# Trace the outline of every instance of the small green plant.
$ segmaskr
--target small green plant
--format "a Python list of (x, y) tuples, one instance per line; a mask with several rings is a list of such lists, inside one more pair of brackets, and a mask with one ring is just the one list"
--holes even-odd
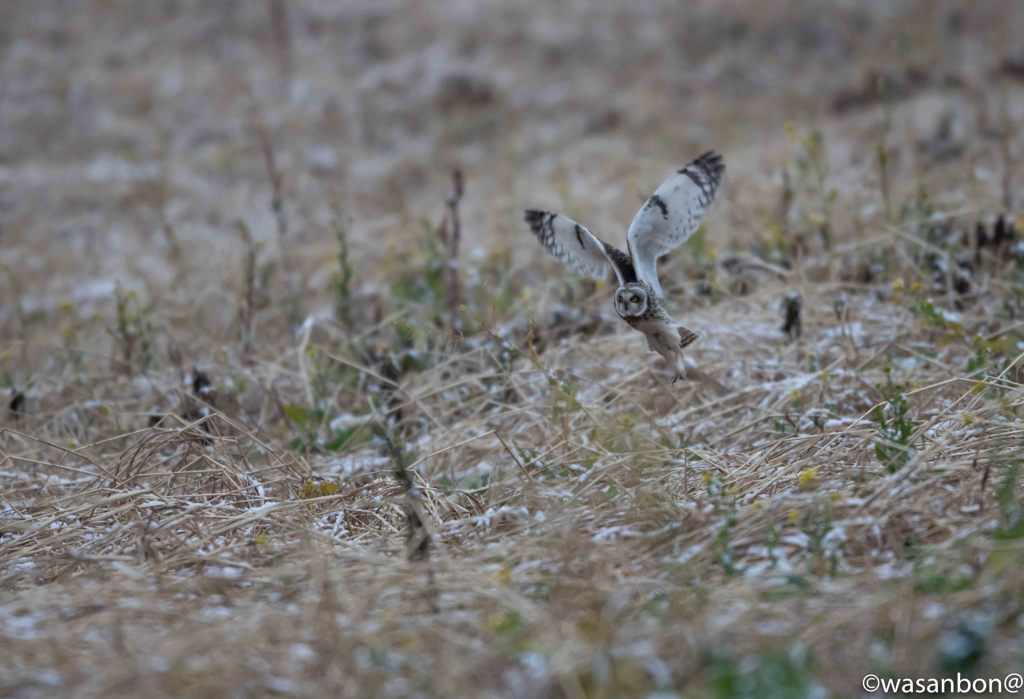
[(499, 245), (489, 249), (484, 257), (476, 264), (470, 265), (465, 271), (462, 283), (464, 287), (465, 322), (469, 327), (483, 329), (493, 327), (511, 312), (520, 308), (518, 301), (522, 288), (518, 280), (507, 272), (514, 267), (512, 256), (514, 249), (511, 245)]
[(838, 571), (839, 563), (839, 550), (828, 537), (832, 529), (832, 514), (829, 502), (825, 499), (821, 499), (816, 502), (805, 512), (801, 513), (799, 522), (801, 531), (808, 537), (811, 560), (812, 572), (828, 575), (834, 577)]
[(815, 678), (815, 666), (812, 655), (803, 644), (795, 643), (786, 648), (764, 650), (741, 659), (717, 652), (713, 653), (709, 660), (710, 682), (714, 697), (718, 699), (733, 699), (737, 697), (807, 697), (826, 696), (826, 691)]
[(468, 332), (464, 322), (467, 309), (463, 301), (462, 282), (459, 263), (459, 250), (462, 232), (459, 210), (459, 204), (464, 193), (464, 185), (461, 171), (455, 170), (452, 175), (452, 189), (445, 201), (445, 214), (440, 224), (436, 225), (426, 218), (421, 219), (417, 250), (411, 254), (395, 255), (402, 265), (392, 286), (393, 295), (399, 307), (426, 311), (432, 324), (437, 328), (445, 328), (448, 337), (456, 337)]
[(919, 559), (915, 564), (913, 578), (915, 592), (922, 594), (948, 594), (970, 589), (974, 584), (975, 580), (973, 576), (958, 570), (950, 570), (942, 567), (932, 560)]
[(946, 329), (951, 326), (944, 312), (936, 306), (932, 299), (921, 295), (916, 298), (911, 308), (912, 313), (919, 318), (923, 320), (926, 325), (941, 329)]
[(445, 475), (436, 478), (434, 482), (438, 486), (445, 488), (446, 494), (450, 495), (457, 491), (467, 491), (472, 492), (485, 490), (490, 483), (491, 475), (490, 471), (460, 478), (453, 479)]
[(988, 366), (991, 360), (991, 351), (985, 345), (981, 338), (976, 337), (974, 344), (974, 353), (968, 358), (966, 368), (968, 374), (971, 375), (982, 371)]
[(512, 609), (490, 616), (486, 622), (488, 628), (493, 635), (495, 641), (506, 653), (517, 653), (525, 651), (529, 648), (530, 633), (520, 614)]
[(707, 496), (712, 503), (719, 519), (715, 535), (713, 547), (716, 559), (728, 576), (736, 575), (743, 571), (735, 564), (733, 546), (731, 538), (732, 531), (737, 523), (738, 506), (736, 493), (731, 489), (726, 487), (719, 476), (711, 472), (705, 472), (703, 476), (706, 487)]
[(905, 395), (906, 385), (894, 384), (891, 379), (891, 374), (887, 368), (887, 382), (880, 389), (884, 400), (872, 410), (871, 417), (877, 427), (877, 436), (875, 442), (875, 456), (885, 467), (888, 473), (892, 473), (903, 467), (913, 455), (914, 451), (910, 444), (915, 427), (910, 415), (910, 408)]
[(1024, 537), (1024, 510), (1018, 496), (1021, 474), (1021, 463), (1013, 462), (1006, 467), (1006, 472), (997, 492), (997, 496), (1002, 522), (993, 533), (994, 538), (1001, 540), (1018, 539)]
[(575, 390), (571, 383), (565, 380), (555, 380), (552, 385), (553, 390), (552, 399), (552, 418), (559, 419), (564, 416), (573, 414), (580, 411), (581, 405), (577, 398)]
[(395, 299), (400, 308), (414, 308), (426, 305), (435, 324), (441, 325), (444, 312), (445, 286), (444, 268), (445, 259), (435, 226), (426, 218), (421, 220), (419, 233), (416, 239), (416, 248), (409, 254), (396, 256), (402, 265), (396, 276), (391, 288)]
[(552, 418), (561, 421), (563, 438), (568, 442), (569, 436), (569, 417), (583, 410), (583, 406), (578, 399), (574, 388), (570, 382), (558, 378), (555, 373), (550, 370), (545, 366), (535, 345), (534, 340), (536, 327), (531, 323), (526, 340), (529, 358), (534, 367), (543, 372), (546, 377), (550, 390)]
[(772, 569), (776, 568), (781, 557), (779, 551), (779, 547), (781, 543), (781, 529), (777, 523), (772, 522), (769, 526), (765, 541), (765, 545), (768, 557), (771, 562)]
[(121, 352), (121, 357), (126, 371), (131, 372), (137, 369), (147, 370), (155, 366), (155, 358), (153, 342), (154, 324), (151, 307), (143, 305), (134, 291), (124, 291), (119, 282), (115, 287), (116, 326), (112, 334)]
[(829, 169), (825, 140), (820, 130), (815, 128), (801, 130), (793, 124), (787, 124), (787, 135), (799, 147), (795, 162), (796, 170), (796, 184), (794, 188), (799, 211), (802, 211), (806, 222), (816, 228), (823, 244), (828, 249), (831, 244), (831, 211), (837, 197), (837, 190), (828, 187)]
[[(935, 209), (926, 185), (926, 179), (922, 176), (918, 178), (914, 197), (903, 204), (901, 215), (904, 220), (912, 221), (918, 237), (935, 246), (944, 246), (946, 242), (943, 227), (934, 224), (933, 219)], [(934, 251), (927, 254), (934, 255)], [(935, 261), (933, 256), (930, 261)]]
[(353, 385), (354, 373), (344, 366), (336, 363), (316, 348), (311, 347), (306, 349), (304, 364), (308, 382), (308, 393), (309, 405), (284, 404), (281, 408), (287, 425), (297, 434), (291, 439), (291, 449), (304, 452), (316, 451), (339, 452), (351, 447), (364, 444), (370, 436), (364, 425), (357, 421), (352, 425), (333, 427), (331, 420), (334, 401), (341, 387)]
[(782, 265), (791, 264), (792, 244), (786, 227), (779, 223), (773, 223), (768, 226), (765, 238), (760, 241), (755, 248), (756, 252), (767, 260)]
[(891, 220), (891, 206), (890, 183), (889, 161), (888, 152), (883, 141), (879, 141), (876, 145), (875, 157), (879, 176), (879, 185), (882, 195), (885, 211), (886, 220)]
[(987, 653), (992, 629), (988, 620), (981, 616), (963, 616), (951, 629), (943, 634), (939, 641), (938, 664), (947, 675), (970, 672), (975, 668)]
[(338, 246), (337, 260), (338, 264), (338, 271), (335, 276), (333, 283), (335, 298), (335, 314), (346, 327), (351, 327), (353, 323), (352, 309), (353, 301), (351, 286), (353, 273), (349, 258), (349, 248), (346, 228), (341, 219), (340, 215), (336, 214), (333, 223), (333, 227)]
[(887, 101), (883, 100), (882, 106), (880, 135), (875, 147), (875, 158), (879, 179), (879, 187), (883, 201), (886, 221), (892, 221), (891, 188), (891, 175), (889, 157), (888, 141), (890, 136), (892, 121), (891, 109)]
[(994, 338), (987, 338), (977, 335), (970, 339), (970, 344), (974, 351), (968, 358), (966, 368), (969, 375), (984, 371), (987, 375), (998, 375), (1004, 368), (1020, 352), (1017, 348), (1022, 339), (1015, 333), (1009, 332)]

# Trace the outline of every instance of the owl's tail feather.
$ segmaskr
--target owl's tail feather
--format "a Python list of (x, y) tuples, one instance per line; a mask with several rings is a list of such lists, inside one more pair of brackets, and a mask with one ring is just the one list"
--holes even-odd
[(699, 339), (699, 336), (687, 328), (681, 325), (676, 325), (680, 340), (680, 348), (686, 347)]

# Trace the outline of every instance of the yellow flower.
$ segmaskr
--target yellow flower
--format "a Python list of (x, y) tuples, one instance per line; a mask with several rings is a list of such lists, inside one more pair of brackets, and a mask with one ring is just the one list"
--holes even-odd
[(811, 468), (802, 470), (798, 477), (798, 486), (801, 491), (807, 491), (814, 490), (818, 485), (818, 475), (815, 469)]

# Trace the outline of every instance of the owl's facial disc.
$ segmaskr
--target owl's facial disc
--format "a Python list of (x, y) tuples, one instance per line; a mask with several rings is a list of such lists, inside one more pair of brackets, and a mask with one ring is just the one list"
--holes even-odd
[(615, 296), (615, 310), (622, 318), (642, 316), (648, 309), (648, 297), (646, 289), (638, 284), (629, 284), (617, 289)]

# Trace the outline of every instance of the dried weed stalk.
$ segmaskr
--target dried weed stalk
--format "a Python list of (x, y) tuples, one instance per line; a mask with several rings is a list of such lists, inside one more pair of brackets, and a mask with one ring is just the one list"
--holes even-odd
[(445, 295), (448, 317), (448, 330), (453, 333), (460, 333), (462, 329), (461, 309), (461, 291), (459, 249), (462, 233), (459, 212), (459, 205), (464, 193), (464, 181), (461, 169), (455, 169), (452, 173), (452, 188), (446, 199), (446, 213), (438, 230), (438, 234), (444, 248), (446, 257), (444, 265)]

